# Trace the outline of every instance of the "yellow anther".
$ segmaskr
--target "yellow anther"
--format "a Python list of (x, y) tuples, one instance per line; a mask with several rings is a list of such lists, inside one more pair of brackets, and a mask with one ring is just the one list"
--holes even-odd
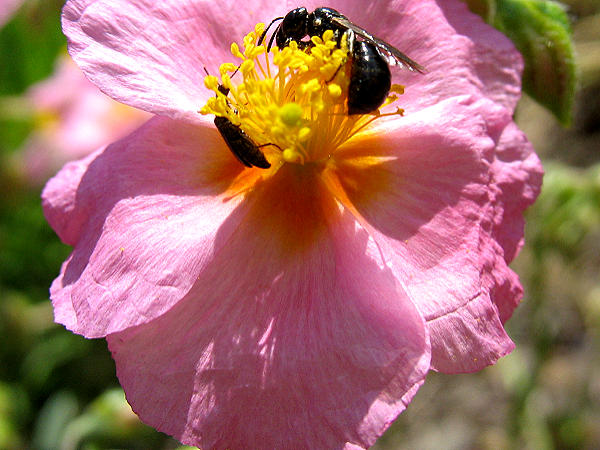
[(328, 87), (329, 94), (334, 98), (339, 98), (342, 94), (342, 87), (336, 84), (329, 84)]
[(283, 160), (289, 163), (301, 164), (305, 162), (304, 161), (303, 155), (293, 149), (287, 148), (282, 152), (282, 156)]
[(390, 91), (399, 95), (405, 94), (404, 93), (404, 89), (406, 88), (402, 85), (396, 84), (392, 84)]
[(248, 58), (253, 59), (257, 58), (260, 55), (266, 52), (266, 49), (262, 46), (256, 47), (252, 46), (248, 48), (247, 48), (244, 53)]
[(298, 137), (300, 142), (303, 142), (310, 137), (311, 133), (311, 129), (307, 127), (304, 127), (300, 129), (298, 133)]
[(204, 84), (207, 89), (212, 90), (214, 91), (218, 89), (219, 83), (219, 82), (218, 78), (214, 76), (209, 75), (204, 78)]
[(255, 36), (259, 36), (260, 37), (264, 31), (265, 27), (265, 24), (260, 22), (256, 24), (254, 30)]
[(237, 57), (243, 60), (245, 59), (244, 55), (241, 53), (238, 44), (236, 42), (232, 43), (230, 49), (233, 56)]
[(240, 69), (243, 75), (244, 75), (244, 79), (246, 79), (246, 76), (253, 73), (255, 68), (255, 64), (253, 60), (249, 59), (247, 59), (241, 64)]
[(302, 84), (300, 87), (300, 92), (303, 94), (308, 94), (320, 91), (322, 88), (322, 86), (319, 80), (313, 78), (306, 83)]
[(222, 76), (227, 73), (236, 71), (237, 67), (235, 64), (231, 63), (222, 63), (219, 68), (219, 71), (221, 75)]

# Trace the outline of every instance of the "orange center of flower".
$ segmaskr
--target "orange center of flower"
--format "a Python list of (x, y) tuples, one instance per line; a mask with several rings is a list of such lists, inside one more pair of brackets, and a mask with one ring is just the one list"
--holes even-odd
[[(230, 63), (221, 64), (219, 78), (209, 75), (205, 77), (205, 86), (216, 93), (199, 112), (226, 118), (230, 125), (243, 131), (257, 146), (271, 165), (268, 170), (253, 168), (241, 172), (230, 188), (235, 194), (252, 190), (261, 191), (265, 183), (277, 182), (276, 194), (270, 193), (270, 204), (282, 190), (306, 191), (294, 197), (296, 203), (306, 196), (308, 204), (316, 198), (315, 189), (330, 191), (336, 199), (358, 215), (349, 193), (359, 193), (361, 197), (388, 182), (384, 171), (373, 178), (366, 169), (380, 167), (390, 157), (343, 150), (356, 148), (361, 137), (370, 135), (372, 122), (387, 116), (402, 116), (403, 110), (399, 108), (392, 112), (383, 113), (378, 110), (366, 115), (348, 115), (347, 102), (350, 79), (351, 59), (344, 37), (339, 43), (331, 29), (320, 36), (311, 36), (311, 46), (301, 50), (295, 41), (281, 50), (275, 47), (268, 53), (265, 43), (256, 45), (264, 30), (264, 24), (260, 23), (244, 38), (243, 52), (235, 42), (231, 47), (232, 54), (241, 60), (240, 66)], [(393, 104), (403, 92), (403, 86), (393, 85), (382, 108)], [(312, 184), (311, 195), (306, 194), (307, 184)], [(358, 174), (370, 179), (359, 181)], [(368, 180), (369, 186), (358, 187)], [(292, 179), (303, 180), (296, 184)]]

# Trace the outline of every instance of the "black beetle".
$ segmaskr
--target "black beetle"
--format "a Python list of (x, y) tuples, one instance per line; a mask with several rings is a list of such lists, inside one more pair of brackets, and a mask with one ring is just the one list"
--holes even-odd
[[(264, 169), (270, 168), (271, 165), (260, 150), (260, 147), (276, 144), (270, 144), (258, 145), (238, 126), (225, 117), (219, 116), (215, 116), (214, 123), (217, 129), (230, 150), (237, 159), (246, 167), (256, 167)], [(229, 89), (219, 83), (218, 91), (226, 97), (229, 93)], [(205, 72), (209, 74), (206, 68), (204, 68)], [(237, 73), (238, 68), (233, 74)]]

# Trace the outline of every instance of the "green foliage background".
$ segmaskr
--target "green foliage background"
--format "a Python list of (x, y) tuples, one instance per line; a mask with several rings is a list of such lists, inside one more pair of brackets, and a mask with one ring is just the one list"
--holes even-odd
[[(594, 0), (571, 0), (569, 11), (574, 22), (575, 49), (583, 50), (578, 58), (582, 81), (575, 102), (573, 128), (563, 130), (546, 110), (524, 97), (516, 116), (543, 158), (547, 173), (542, 194), (535, 206), (528, 211), (527, 244), (514, 265), (524, 283), (527, 295), (507, 327), (518, 349), (498, 364), (477, 374), (459, 375), (431, 374), (416, 398), (375, 447), (380, 449), (409, 448), (600, 448), (600, 181), (600, 104), (589, 99), (600, 98), (600, 3)], [(61, 244), (43, 218), (39, 196), (41, 187), (32, 188), (20, 175), (13, 161), (35, 124), (30, 117), (19, 115), (10, 106), (31, 84), (48, 76), (66, 44), (59, 27), (61, 0), (29, 0), (0, 32), (0, 225), (0, 449), (174, 449), (180, 444), (140, 423), (128, 407), (114, 374), (114, 366), (103, 340), (86, 340), (53, 323), (48, 288), (71, 249)]]

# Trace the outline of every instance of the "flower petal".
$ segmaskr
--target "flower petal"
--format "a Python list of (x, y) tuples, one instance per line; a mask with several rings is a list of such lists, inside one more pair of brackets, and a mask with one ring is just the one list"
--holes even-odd
[(437, 1), (451, 27), (453, 33), (458, 33), (459, 37), (453, 39), (464, 41), (464, 57), (462, 64), (466, 63), (471, 74), (468, 79), (477, 78), (474, 82), (485, 96), (506, 107), (509, 111), (513, 112), (521, 96), (521, 79), (524, 63), (520, 54), (510, 39), (500, 32), (484, 22), (481, 17), (469, 11), (465, 1)]
[(493, 269), (489, 272), (494, 302), (498, 308), (502, 322), (508, 320), (522, 297), (522, 289), (516, 275), (507, 266), (516, 256), (523, 244), (524, 224), (523, 211), (534, 202), (540, 192), (543, 175), (541, 163), (527, 139), (514, 122), (510, 121), (500, 135), (492, 166), (493, 178), (490, 186), (493, 209), (489, 233), (491, 238), (496, 241), (493, 245), (494, 260)]
[[(496, 114), (497, 107), (491, 102), (470, 103), (470, 99), (451, 99), (390, 124), (388, 131), (368, 134), (339, 149), (340, 160), (336, 174), (348, 199), (370, 226), (370, 231), (384, 253), (393, 272), (405, 285), (409, 294), (430, 325), (433, 365), (442, 371), (473, 371), (490, 364), (512, 349), (513, 345), (504, 330), (489, 292), (493, 286), (482, 271), (494, 269), (495, 255), (487, 245), (482, 245), (482, 235), (493, 216), (489, 191), (490, 176), (489, 171), (495, 143), (488, 135), (488, 125), (483, 117)], [(378, 156), (382, 162), (367, 168), (353, 169), (354, 159), (366, 156)]]
[(151, 117), (150, 114), (114, 101), (99, 91), (96, 86), (89, 82), (71, 58), (65, 54), (58, 59), (55, 72), (52, 76), (32, 86), (26, 94), (31, 106), (44, 120), (29, 137), (22, 152), (17, 156), (18, 164), (26, 177), (32, 184), (42, 184), (68, 161), (82, 158), (101, 147), (127, 135)]
[(422, 74), (399, 70), (393, 72), (394, 82), (404, 84), (407, 89), (401, 100), (408, 114), (454, 96), (470, 95), (476, 97), (488, 97), (513, 112), (522, 90), (520, 79), (523, 67), (522, 58), (510, 40), (504, 35), (483, 22), (480, 17), (468, 11), (465, 2), (450, 0), (438, 1), (409, 0), (393, 3), (384, 13), (378, 3), (366, 6), (355, 14), (347, 12), (349, 18), (394, 46), (425, 67), (428, 73)]
[(499, 140), (492, 169), (494, 173), (494, 183), (497, 188), (496, 200), (498, 208), (494, 223), (494, 235), (504, 250), (506, 262), (510, 262), (515, 258), (523, 244), (524, 223), (523, 211), (532, 204), (540, 193), (543, 176), (543, 170), (539, 159), (523, 132), (519, 129), (515, 123), (511, 122), (503, 131)]
[(231, 41), (240, 41), (246, 33), (253, 29), (258, 19), (256, 15), (269, 2), (256, 0), (245, 2), (243, 9), (234, 1), (163, 0), (150, 6), (146, 0), (69, 0), (63, 10), (63, 29), (68, 38), (69, 52), (91, 81), (107, 94), (119, 101), (150, 112), (192, 122), (201, 120), (198, 111), (212, 94), (203, 84), (204, 67), (215, 73), (222, 62), (234, 60), (229, 51)]
[[(142, 326), (107, 337), (129, 402), (144, 421), (186, 443), (207, 448), (333, 448), (368, 447), (409, 402), (429, 368), (429, 347), (423, 319), (382, 261), (372, 242), (350, 214), (342, 213), (316, 178), (285, 165), (273, 178), (252, 192), (229, 218), (238, 229), (232, 234), (218, 232), (215, 247), (219, 247), (187, 296), (163, 316)], [(238, 214), (246, 218), (242, 223), (235, 218)]]
[(514, 348), (514, 344), (507, 335), (499, 318), (498, 313), (492, 302), (488, 293), (483, 292), (476, 297), (468, 300), (461, 306), (453, 311), (449, 311), (427, 322), (432, 344), (432, 367), (436, 370), (447, 373), (456, 373), (473, 372), (494, 363), (500, 358), (511, 352)]
[[(75, 249), (52, 286), (51, 293), (58, 320), (72, 330), (88, 337), (97, 337), (148, 321), (166, 311), (187, 293), (204, 263), (205, 255), (213, 251), (213, 235), (238, 203), (228, 188), (242, 168), (225, 146), (220, 136), (214, 128), (192, 126), (162, 118), (157, 118), (150, 121), (135, 133), (82, 161), (67, 165), (45, 188), (43, 195), (46, 218), (63, 240)], [(73, 319), (64, 323), (62, 308), (75, 311), (64, 315)]]

